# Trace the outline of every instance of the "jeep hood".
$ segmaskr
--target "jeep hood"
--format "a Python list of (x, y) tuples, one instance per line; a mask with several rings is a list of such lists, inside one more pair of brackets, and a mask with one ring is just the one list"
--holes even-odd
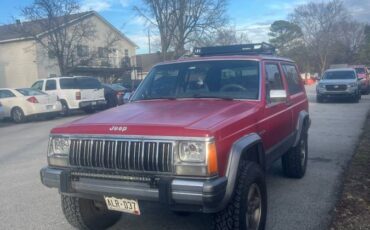
[(193, 99), (191, 100), (166, 100), (144, 101), (134, 102), (86, 117), (53, 129), (51, 133), (90, 134), (150, 135), (173, 136), (205, 136), (212, 135), (219, 128), (255, 113), (257, 102), (236, 101), (229, 101), (214, 99)]

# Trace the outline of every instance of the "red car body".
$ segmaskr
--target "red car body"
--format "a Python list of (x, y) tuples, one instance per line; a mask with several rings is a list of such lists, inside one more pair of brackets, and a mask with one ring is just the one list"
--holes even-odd
[[(212, 137), (216, 138), (220, 175), (224, 175), (230, 148), (235, 141), (249, 133), (258, 133), (263, 140), (265, 152), (293, 132), (297, 125), (300, 111), (308, 111), (308, 101), (303, 83), (301, 81), (302, 92), (295, 95), (288, 95), (287, 102), (278, 103), (273, 106), (269, 106), (266, 101), (266, 89), (261, 86), (261, 99), (257, 101), (222, 101), (215, 99), (199, 99), (171, 101), (165, 100), (142, 101), (131, 103), (78, 120), (52, 129), (51, 134), (112, 135), (131, 135), (184, 137)], [(195, 59), (189, 59), (182, 61), (223, 60), (259, 60), (264, 68), (265, 63), (293, 63), (286, 59), (265, 59), (259, 56), (232, 56)], [(112, 126), (124, 126), (128, 128), (125, 132), (111, 129)], [(266, 84), (265, 71), (262, 71), (262, 86)], [(283, 81), (285, 89), (288, 85), (284, 76)]]
[(356, 66), (352, 66), (352, 68), (354, 68), (356, 70), (357, 76), (361, 84), (361, 92), (364, 94), (369, 94), (370, 92), (370, 74), (367, 69), (366, 66), (360, 65)]
[[(45, 186), (60, 189), (63, 211), (68, 221), (74, 226), (80, 228), (96, 229), (95, 223), (102, 223), (101, 229), (108, 228), (118, 221), (119, 215), (109, 210), (140, 214), (138, 207), (141, 202), (152, 201), (164, 204), (174, 211), (216, 213), (215, 228), (228, 230), (247, 229), (246, 225), (257, 226), (256, 229), (264, 229), (267, 210), (267, 193), (264, 173), (274, 161), (281, 158), (284, 173), (288, 176), (301, 179), (305, 173), (307, 165), (307, 155), (308, 131), (310, 124), (308, 101), (304, 86), (297, 67), (294, 62), (289, 59), (266, 55), (232, 55), (225, 56), (215, 55), (184, 59), (160, 64), (155, 67), (134, 93), (130, 103), (77, 120), (54, 128), (51, 132), (48, 151), (48, 166), (41, 169), (41, 180)], [(147, 84), (152, 86), (158, 70), (158, 79), (168, 79), (165, 70), (169, 70), (171, 77), (176, 79), (175, 85), (179, 91), (195, 82), (197, 90), (205, 85), (199, 76), (202, 66), (210, 66), (220, 72), (208, 71), (204, 76), (213, 80), (207, 83), (209, 92), (214, 92), (211, 83), (217, 83), (218, 95), (206, 94), (201, 95), (192, 93), (190, 97), (171, 97), (165, 92), (165, 97), (146, 97)], [(251, 46), (231, 46), (231, 50), (250, 50)], [(105, 207), (99, 215), (94, 207), (98, 204), (100, 208)], [(194, 71), (195, 80), (190, 82), (191, 75), (188, 71)], [(169, 82), (159, 80), (161, 87)], [(270, 47), (265, 42), (258, 47)], [(231, 95), (226, 89), (234, 88)], [(183, 85), (180, 79), (188, 81)], [(220, 81), (226, 81), (224, 86)], [(163, 88), (157, 91), (163, 93)], [(245, 95), (256, 95), (251, 97)]]

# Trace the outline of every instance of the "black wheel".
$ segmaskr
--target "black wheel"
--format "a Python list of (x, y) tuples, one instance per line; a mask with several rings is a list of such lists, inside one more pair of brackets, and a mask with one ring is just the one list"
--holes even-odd
[(70, 111), (68, 105), (65, 101), (61, 101), (62, 108), (61, 115), (64, 116), (68, 116)]
[(78, 229), (91, 230), (100, 230), (105, 229), (115, 224), (121, 217), (121, 213), (108, 210), (104, 203), (91, 200), (73, 197), (61, 195), (62, 206), (63, 212), (67, 220), (70, 224)]
[(289, 177), (296, 178), (302, 178), (305, 174), (307, 166), (308, 154), (308, 136), (307, 131), (308, 131), (305, 127), (301, 134), (300, 139), (296, 147), (291, 147), (291, 148), (288, 152), (283, 155), (282, 160), (282, 165), (284, 174)]
[(21, 123), (25, 121), (25, 118), (24, 113), (22, 109), (18, 107), (12, 109), (11, 114), (12, 120), (16, 123)]
[(260, 166), (255, 163), (242, 160), (236, 186), (232, 199), (226, 208), (220, 212), (215, 214), (212, 227), (216, 230), (261, 230), (265, 229), (267, 210), (267, 194), (265, 180), (265, 176)]

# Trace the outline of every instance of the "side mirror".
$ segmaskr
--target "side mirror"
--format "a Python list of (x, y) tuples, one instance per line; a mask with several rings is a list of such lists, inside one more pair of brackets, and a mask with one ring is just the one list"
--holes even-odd
[(271, 102), (285, 101), (287, 98), (287, 94), (285, 90), (270, 90), (270, 98)]

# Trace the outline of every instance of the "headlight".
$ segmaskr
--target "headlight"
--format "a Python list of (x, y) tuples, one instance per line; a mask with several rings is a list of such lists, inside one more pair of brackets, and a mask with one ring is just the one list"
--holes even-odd
[(179, 157), (182, 162), (196, 162), (200, 163), (205, 162), (206, 154), (206, 149), (205, 142), (180, 142), (179, 147)]
[(70, 142), (69, 138), (65, 137), (53, 137), (49, 139), (48, 158), (49, 165), (58, 166), (67, 166), (68, 164), (68, 159), (70, 146)]
[(213, 176), (218, 174), (218, 166), (216, 146), (213, 141), (178, 141), (178, 151), (175, 158), (175, 170), (177, 175), (198, 176)]
[(357, 84), (355, 83), (352, 83), (348, 84), (349, 89), (350, 88), (353, 87), (357, 87)]

